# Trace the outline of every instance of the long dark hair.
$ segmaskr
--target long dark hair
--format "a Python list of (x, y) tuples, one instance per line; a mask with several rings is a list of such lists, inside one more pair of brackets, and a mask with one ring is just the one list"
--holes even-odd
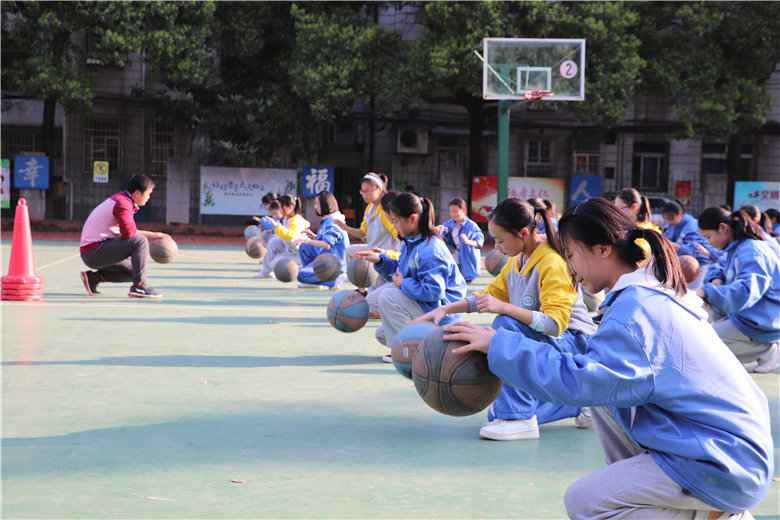
[(300, 214), (301, 210), (301, 204), (300, 199), (296, 196), (297, 197), (292, 197), (288, 195), (283, 195), (277, 199), (282, 207), (293, 207), (295, 214)]
[(646, 222), (650, 220), (651, 210), (649, 200), (646, 196), (641, 195), (639, 191), (633, 188), (627, 188), (620, 191), (617, 196), (628, 205), (630, 206), (637, 203), (639, 204), (639, 210), (637, 216), (637, 222)]
[(517, 234), (525, 228), (531, 228), (532, 231), (536, 229), (538, 223), (536, 218), (539, 217), (543, 220), (548, 244), (559, 254), (561, 254), (561, 248), (558, 236), (553, 225), (548, 210), (541, 201), (538, 206), (533, 206), (527, 202), (516, 198), (509, 198), (500, 202), (494, 209), (490, 215), (489, 220), (495, 224), (510, 232)]
[(435, 218), (435, 212), (433, 204), (431, 200), (408, 192), (401, 192), (389, 202), (389, 211), (394, 214), (402, 218), (409, 218), (412, 214), (416, 214), (420, 215), (418, 223), (418, 233), (427, 239), (434, 236)]
[(766, 216), (767, 220), (766, 226), (767, 228), (767, 232), (772, 236), (776, 236), (771, 220), (775, 220), (775, 225), (780, 224), (780, 211), (774, 208), (771, 208), (764, 211), (764, 215)]
[(729, 212), (720, 207), (711, 207), (704, 210), (699, 217), (698, 222), (700, 229), (717, 231), (720, 224), (726, 224), (732, 229), (734, 240), (739, 241), (747, 239), (759, 240), (763, 240), (759, 228), (751, 219), (749, 215), (746, 211), (742, 210), (734, 212)]
[(663, 285), (681, 295), (686, 292), (687, 287), (676, 252), (669, 241), (656, 231), (638, 227), (621, 211), (612, 203), (602, 198), (592, 198), (567, 211), (559, 223), (559, 231), (564, 248), (569, 241), (578, 241), (589, 247), (600, 245), (606, 245), (614, 247), (620, 259), (627, 264), (636, 268), (645, 260), (645, 250), (635, 242), (642, 238), (650, 245), (654, 275)]
[(340, 211), (336, 197), (331, 193), (327, 191), (323, 191), (318, 194), (318, 198), (320, 207), (320, 211), (319, 216), (323, 217)]

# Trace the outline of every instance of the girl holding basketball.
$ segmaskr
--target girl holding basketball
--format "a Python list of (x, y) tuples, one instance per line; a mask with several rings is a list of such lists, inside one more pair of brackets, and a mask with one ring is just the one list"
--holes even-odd
[(264, 258), (257, 276), (259, 278), (271, 278), (274, 266), (278, 260), (285, 256), (297, 256), (297, 248), (294, 242), (305, 237), (305, 232), (310, 226), (309, 222), (300, 214), (301, 208), (300, 198), (285, 195), (278, 198), (281, 209), (283, 219), (281, 223), (269, 217), (262, 217), (260, 224), (264, 231), (272, 230), (274, 236), (269, 239), (267, 245), (267, 253)]
[(376, 270), (381, 277), (392, 284), (380, 291), (377, 303), (382, 324), (377, 330), (377, 338), (382, 344), (389, 345), (397, 333), (412, 320), (436, 308), (463, 299), (466, 294), (466, 284), (446, 245), (434, 232), (434, 207), (429, 199), (406, 192), (399, 194), (389, 202), (389, 215), (402, 241), (400, 257), (396, 260), (386, 254), (373, 251), (356, 252), (354, 256), (373, 262)]
[(701, 232), (713, 246), (725, 252), (725, 264), (713, 265), (708, 274), (708, 282), (697, 293), (708, 303), (715, 315), (714, 328), (720, 337), (750, 372), (773, 372), (780, 364), (780, 260), (761, 236), (757, 226), (744, 211), (731, 213), (720, 208), (711, 207), (703, 211), (698, 219)]
[[(498, 276), (494, 278), (483, 293), (433, 310), (419, 319), (432, 321), (437, 324), (449, 313), (474, 312), (488, 312), (500, 315), (493, 321), (493, 328), (518, 331), (539, 341), (565, 348), (567, 344), (578, 342), (595, 332), (596, 327), (589, 315), (580, 295), (573, 285), (572, 278), (565, 261), (558, 251), (558, 240), (548, 212), (543, 205), (535, 208), (523, 200), (510, 198), (501, 202), (489, 217), (489, 229), (499, 250), (510, 257)], [(586, 427), (590, 424), (589, 411), (574, 406), (540, 402), (531, 395), (505, 383), (488, 412), (488, 424), (481, 428), (480, 437), (493, 440), (539, 439), (539, 425), (569, 417), (576, 417), (578, 427)], [(543, 222), (546, 236), (537, 233)]]
[(470, 283), (480, 275), (481, 248), (484, 244), (484, 234), (477, 224), (467, 217), (467, 204), (462, 198), (456, 198), (449, 202), (450, 219), (437, 228), (438, 233), (442, 236), (453, 255), (457, 260), (458, 265), (466, 283)]
[[(568, 211), (559, 224), (566, 257), (576, 280), (592, 292), (607, 289), (606, 310), (596, 333), (575, 350), (563, 351), (546, 342), (536, 341), (519, 331), (486, 329), (464, 322), (445, 327), (445, 340), (466, 342), (455, 352), (480, 351), (486, 353), (491, 372), (540, 400), (592, 407), (594, 424), (606, 456), (608, 466), (573, 483), (563, 498), (569, 515), (573, 519), (641, 517), (659, 519), (686, 518), (724, 518), (731, 514), (738, 515), (759, 503), (769, 490), (773, 473), (773, 447), (767, 398), (704, 318), (684, 304), (680, 298), (686, 288), (675, 252), (667, 240), (654, 231), (640, 228), (605, 199), (591, 199)], [(651, 249), (650, 269), (637, 268), (646, 257), (638, 239), (647, 241)]]
[(360, 193), (366, 205), (363, 219), (359, 228), (353, 228), (341, 223), (340, 228), (345, 230), (352, 239), (365, 240), (365, 245), (357, 244), (350, 246), (349, 255), (356, 251), (372, 248), (377, 248), (383, 250), (398, 251), (400, 247), (398, 234), (381, 203), (382, 196), (388, 191), (388, 177), (380, 173), (369, 172), (361, 180)]
[(323, 190), (316, 198), (314, 204), (315, 211), (321, 218), (320, 225), (315, 238), (297, 239), (293, 243), (299, 247), (300, 262), (302, 266), (298, 276), (299, 288), (306, 288), (323, 286), (333, 288), (340, 286), (346, 276), (342, 274), (335, 281), (322, 281), (318, 279), (313, 270), (312, 264), (319, 254), (328, 252), (340, 260), (342, 273), (346, 273), (346, 250), (349, 245), (349, 239), (346, 232), (337, 225), (337, 219), (340, 214), (338, 204), (335, 195)]

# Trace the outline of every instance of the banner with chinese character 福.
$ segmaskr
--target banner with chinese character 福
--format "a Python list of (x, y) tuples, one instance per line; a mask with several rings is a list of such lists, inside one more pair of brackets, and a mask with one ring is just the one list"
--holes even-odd
[(201, 167), (200, 172), (200, 214), (229, 215), (263, 215), (268, 214), (261, 202), (262, 196), (270, 192), (278, 194), (295, 196), (297, 191), (297, 169), (269, 169), (247, 168), (211, 167)]
[(14, 157), (14, 187), (18, 189), (49, 189), (49, 157), (42, 155), (18, 155)]
[(304, 198), (312, 198), (324, 191), (333, 193), (335, 184), (335, 168), (326, 166), (304, 166), (302, 173), (302, 186), (301, 193)]
[(754, 205), (763, 210), (772, 208), (780, 210), (780, 182), (761, 181), (755, 182), (739, 181), (735, 183), (734, 192), (734, 203), (733, 207), (736, 209), (745, 205)]

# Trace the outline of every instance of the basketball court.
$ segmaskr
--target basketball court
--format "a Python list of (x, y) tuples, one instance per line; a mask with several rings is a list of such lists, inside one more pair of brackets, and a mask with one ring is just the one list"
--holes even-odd
[[(562, 496), (569, 483), (604, 464), (595, 432), (575, 429), (571, 420), (542, 427), (541, 440), (498, 443), (478, 440), (483, 414), (462, 418), (445, 417), (428, 408), (417, 395), (412, 383), (378, 358), (386, 351), (373, 340), (374, 321), (354, 335), (336, 332), (325, 320), (325, 307), (333, 292), (300, 290), (273, 280), (253, 280), (256, 264), (247, 257), (242, 244), (202, 246), (183, 244), (175, 264), (151, 264), (150, 280), (165, 296), (161, 302), (127, 299), (127, 284), (101, 286), (102, 296), (86, 297), (77, 274), (82, 269), (75, 242), (34, 240), (35, 263), (44, 281), (43, 302), (3, 302), (2, 439), (3, 516), (7, 518), (244, 518), (249, 517), (452, 518), (475, 517), (564, 518)], [(771, 401), (776, 446), (780, 444), (780, 374), (754, 376)], [(752, 513), (758, 518), (780, 517), (777, 477), (768, 496)], [(10, 246), (5, 240), (1, 249), (6, 263)]]

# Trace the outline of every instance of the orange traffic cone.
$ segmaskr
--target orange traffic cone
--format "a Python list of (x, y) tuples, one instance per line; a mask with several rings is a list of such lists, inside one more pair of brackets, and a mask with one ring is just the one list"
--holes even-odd
[(8, 272), (6, 276), (2, 277), (1, 284), (1, 300), (40, 300), (42, 296), (42, 281), (34, 272), (34, 263), (32, 253), (32, 245), (30, 225), (27, 203), (24, 198), (20, 198), (16, 207), (13, 231), (12, 244)]

